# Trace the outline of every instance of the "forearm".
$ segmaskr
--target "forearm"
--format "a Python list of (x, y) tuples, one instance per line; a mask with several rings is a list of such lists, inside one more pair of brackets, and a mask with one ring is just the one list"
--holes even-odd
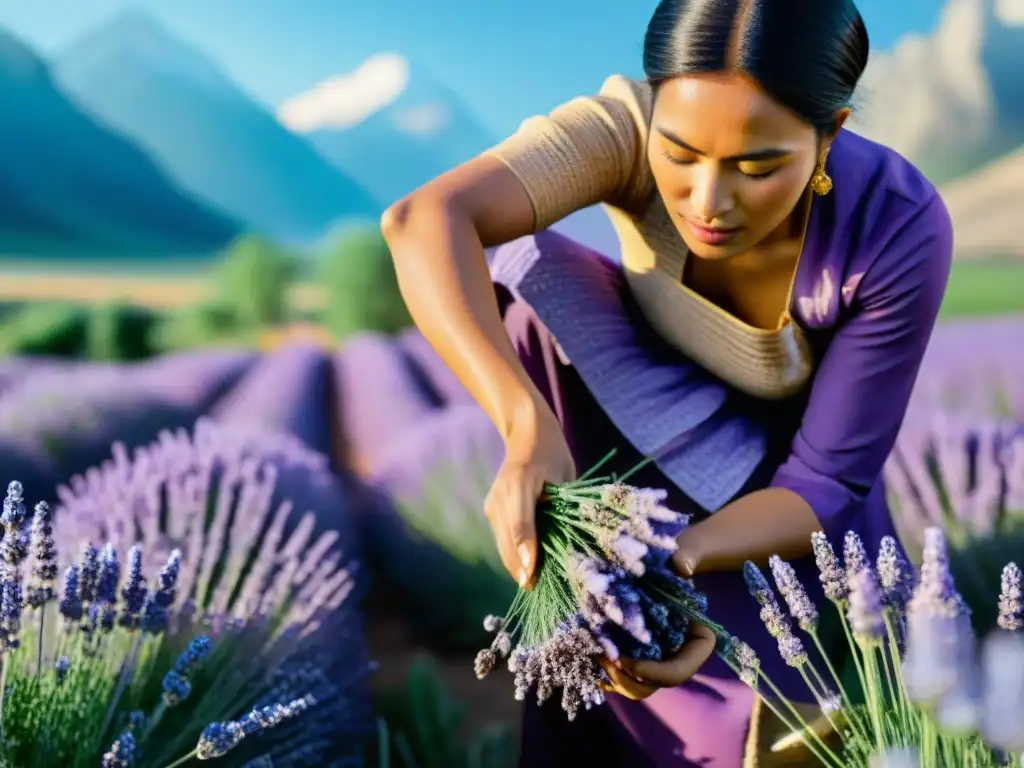
[(506, 333), (499, 311), (481, 240), (470, 217), (461, 214), (454, 205), (421, 197), (387, 216), (382, 226), (394, 259), (400, 290), (416, 325), (444, 361), (488, 414), (503, 437), (507, 438), (515, 423), (522, 418), (533, 418), (543, 399), (527, 375)]
[(811, 507), (796, 493), (784, 488), (766, 488), (742, 497), (685, 530), (679, 537), (679, 553), (676, 560), (688, 574), (742, 569), (744, 562), (749, 560), (762, 565), (774, 554), (786, 559), (802, 557), (811, 553), (811, 534), (822, 529)]

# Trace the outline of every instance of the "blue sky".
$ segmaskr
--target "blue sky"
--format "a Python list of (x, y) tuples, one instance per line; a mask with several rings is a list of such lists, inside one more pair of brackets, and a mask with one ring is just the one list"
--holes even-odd
[[(461, 95), (496, 136), (512, 131), (525, 116), (546, 110), (572, 96), (593, 91), (609, 73), (639, 74), (642, 35), (655, 0), (0, 0), (0, 21), (48, 56), (79, 34), (125, 8), (145, 8), (174, 32), (206, 50), (243, 89), (272, 107), (329, 76), (351, 70), (370, 54), (391, 50), (403, 54)], [(859, 0), (876, 49), (888, 48), (907, 32), (926, 32), (934, 28), (944, 0)]]

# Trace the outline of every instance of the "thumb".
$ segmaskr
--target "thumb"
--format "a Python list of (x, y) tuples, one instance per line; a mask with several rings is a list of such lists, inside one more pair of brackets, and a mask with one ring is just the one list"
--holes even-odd
[(535, 519), (538, 492), (530, 488), (521, 487), (510, 505), (510, 513), (507, 519), (509, 538), (512, 543), (519, 567), (517, 577), (520, 587), (530, 590), (534, 587), (538, 550)]

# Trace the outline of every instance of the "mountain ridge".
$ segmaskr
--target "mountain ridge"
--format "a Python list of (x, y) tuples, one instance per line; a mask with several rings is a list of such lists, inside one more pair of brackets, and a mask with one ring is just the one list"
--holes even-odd
[(340, 219), (376, 217), (382, 207), (362, 185), (329, 163), (309, 142), (285, 129), (269, 111), (238, 89), (204, 53), (175, 37), (147, 15), (137, 11), (116, 17), (84, 34), (57, 54), (53, 67), (59, 84), (83, 107), (146, 149), (181, 186), (208, 204), (247, 224), (251, 228), (284, 241), (313, 241)]

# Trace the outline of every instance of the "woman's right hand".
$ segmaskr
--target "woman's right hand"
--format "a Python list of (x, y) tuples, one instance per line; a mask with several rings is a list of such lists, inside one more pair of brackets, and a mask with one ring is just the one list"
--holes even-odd
[(546, 485), (567, 483), (576, 479), (575, 463), (557, 418), (545, 402), (532, 404), (523, 417), (516, 419), (505, 441), (505, 456), (485, 501), (485, 513), (493, 528), (503, 565), (524, 589), (533, 589), (538, 552), (535, 518), (536, 507)]

